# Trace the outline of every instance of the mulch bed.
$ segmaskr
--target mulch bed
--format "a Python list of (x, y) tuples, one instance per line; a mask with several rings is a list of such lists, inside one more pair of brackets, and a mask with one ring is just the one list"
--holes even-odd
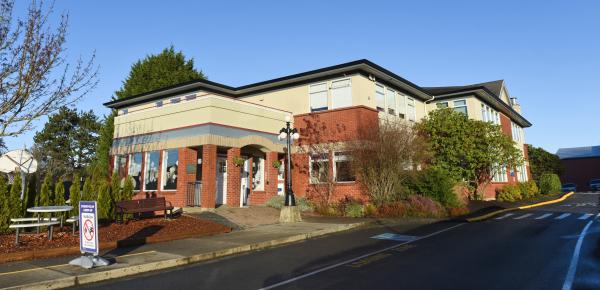
[[(161, 217), (149, 218), (138, 220), (132, 220), (122, 224), (113, 223), (108, 225), (100, 226), (98, 235), (101, 250), (159, 242), (199, 236), (206, 236), (230, 232), (232, 228), (207, 220), (183, 215), (173, 219), (167, 220)], [(79, 244), (78, 231), (74, 237), (70, 226), (64, 226), (62, 232), (59, 227), (54, 227), (53, 240), (49, 241), (45, 229), (39, 234), (20, 234), (20, 246), (15, 246), (15, 234), (0, 235), (0, 263), (4, 262), (79, 253)]]

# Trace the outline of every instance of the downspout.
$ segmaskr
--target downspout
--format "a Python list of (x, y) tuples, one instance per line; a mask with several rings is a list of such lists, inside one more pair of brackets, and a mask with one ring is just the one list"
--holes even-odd
[(431, 102), (435, 100), (435, 95), (434, 97), (432, 94), (431, 99), (427, 100), (424, 102), (424, 106), (425, 116), (429, 115), (428, 114), (427, 106), (428, 102)]

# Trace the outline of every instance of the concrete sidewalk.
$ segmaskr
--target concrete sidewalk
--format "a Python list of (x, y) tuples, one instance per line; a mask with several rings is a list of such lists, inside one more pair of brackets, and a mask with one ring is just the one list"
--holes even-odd
[(193, 238), (129, 248), (117, 249), (102, 253), (102, 256), (114, 262), (109, 266), (88, 270), (67, 264), (75, 256), (0, 264), (0, 289), (57, 289), (148, 272), (217, 258), (240, 253), (263, 249), (285, 244), (368, 225), (372, 221), (366, 220), (340, 219), (309, 219), (308, 221), (297, 223), (267, 225), (210, 237)]

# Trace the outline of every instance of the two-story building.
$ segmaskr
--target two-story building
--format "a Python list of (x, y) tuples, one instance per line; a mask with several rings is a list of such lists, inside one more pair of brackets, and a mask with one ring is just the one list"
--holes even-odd
[[(151, 196), (164, 196), (177, 206), (200, 206), (209, 208), (224, 204), (235, 207), (251, 204), (264, 204), (267, 199), (284, 191), (284, 143), (277, 138), (287, 116), (300, 131), (302, 144), (341, 144), (358, 138), (359, 131), (374, 129), (382, 118), (416, 122), (427, 115), (429, 110), (447, 106), (466, 113), (469, 117), (496, 123), (524, 149), (523, 128), (532, 125), (520, 115), (520, 109), (515, 100), (511, 99), (502, 81), (459, 87), (422, 88), (367, 60), (360, 60), (239, 87), (233, 87), (205, 80), (197, 80), (106, 103), (108, 107), (116, 110), (114, 140), (111, 155), (114, 170), (124, 177), (129, 174), (135, 181), (136, 199)], [(360, 184), (349, 170), (349, 156), (342, 150), (311, 155), (297, 146), (293, 149), (292, 166), (293, 191), (303, 197), (318, 185), (325, 169), (333, 178), (336, 199), (346, 196), (364, 197)], [(494, 186), (528, 179), (527, 163), (515, 171), (509, 169), (495, 174)], [(486, 198), (494, 198), (492, 188)]]

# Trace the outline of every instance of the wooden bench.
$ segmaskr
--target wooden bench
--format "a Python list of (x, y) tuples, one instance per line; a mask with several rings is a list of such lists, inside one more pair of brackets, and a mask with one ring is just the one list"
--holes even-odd
[(163, 211), (165, 219), (167, 219), (167, 211), (169, 211), (171, 216), (174, 208), (171, 203), (167, 201), (164, 197), (154, 198), (140, 199), (117, 202), (116, 205), (117, 213), (120, 217), (121, 222), (123, 222), (123, 214), (139, 214), (149, 212), (159, 211)]
[[(19, 233), (21, 228), (25, 228), (36, 227), (38, 228), (44, 226), (48, 226), (49, 236), (48, 234), (48, 239), (52, 241), (53, 229), (53, 225), (57, 225), (61, 222), (57, 221), (49, 221), (45, 222), (23, 223), (10, 224), (9, 228), (12, 228), (16, 229), (16, 238), (15, 242), (17, 246), (19, 243)], [(34, 220), (37, 221), (37, 218)]]

